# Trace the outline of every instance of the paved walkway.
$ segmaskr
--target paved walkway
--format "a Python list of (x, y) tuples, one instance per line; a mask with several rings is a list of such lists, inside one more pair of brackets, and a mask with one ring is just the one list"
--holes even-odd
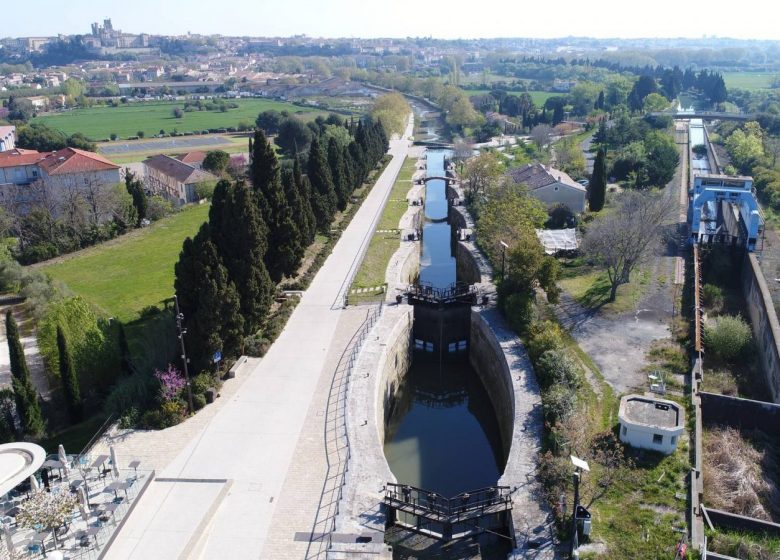
[[(339, 304), (360, 261), (360, 253), (371, 234), (410, 146), (408, 140), (393, 140), (390, 152), (393, 158), (362, 205), (269, 352), (235, 392), (197, 434), (184, 434), (189, 440), (180, 453), (158, 476), (163, 479), (142, 499), (105, 559), (148, 560), (183, 557), (204, 558), (281, 558), (274, 552), (293, 540), (290, 532), (310, 528), (314, 516), (295, 508), (295, 504), (317, 504), (322, 484), (294, 485), (294, 481), (307, 475), (297, 467), (312, 465), (311, 476), (315, 481), (325, 456), (323, 424), (314, 420), (321, 405), (323, 380), (333, 375), (339, 345), (347, 345), (339, 324), (344, 314)], [(272, 525), (285, 533), (268, 535)], [(411, 124), (404, 137), (411, 135)]]

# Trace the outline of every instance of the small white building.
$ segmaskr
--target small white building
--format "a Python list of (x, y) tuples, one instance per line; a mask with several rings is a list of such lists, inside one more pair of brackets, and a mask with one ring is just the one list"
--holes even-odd
[(622, 397), (619, 410), (620, 440), (632, 447), (656, 451), (668, 455), (674, 452), (684, 428), (684, 412), (681, 405), (669, 400), (653, 398), (635, 394)]

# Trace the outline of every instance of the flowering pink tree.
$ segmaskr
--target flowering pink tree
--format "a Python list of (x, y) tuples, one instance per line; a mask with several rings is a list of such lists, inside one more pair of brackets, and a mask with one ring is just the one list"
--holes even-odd
[(180, 371), (172, 365), (170, 363), (166, 371), (156, 370), (154, 376), (160, 381), (162, 398), (166, 401), (171, 401), (178, 397), (181, 391), (186, 386), (186, 381)]

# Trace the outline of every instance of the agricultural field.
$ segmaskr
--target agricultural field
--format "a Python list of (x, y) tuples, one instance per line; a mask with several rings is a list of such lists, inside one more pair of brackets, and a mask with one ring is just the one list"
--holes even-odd
[[(519, 95), (522, 93), (528, 93), (536, 106), (542, 106), (548, 98), (555, 96), (560, 96), (564, 94), (554, 92), (538, 91), (519, 92), (513, 91), (508, 91), (509, 94), (515, 95)], [(468, 96), (484, 95), (490, 93), (491, 89), (481, 89), (477, 90), (465, 89), (464, 90)]]
[(327, 113), (310, 107), (302, 107), (279, 101), (263, 99), (234, 99), (225, 101), (229, 103), (235, 103), (240, 106), (223, 112), (218, 110), (184, 112), (182, 118), (175, 118), (172, 111), (176, 107), (184, 108), (184, 101), (170, 102), (142, 102), (123, 105), (116, 107), (98, 106), (45, 115), (35, 118), (32, 122), (40, 122), (68, 134), (80, 132), (95, 141), (102, 141), (114, 134), (123, 139), (136, 135), (142, 130), (147, 138), (156, 135), (162, 130), (169, 134), (175, 130), (179, 132), (189, 132), (220, 128), (236, 127), (242, 122), (253, 124), (259, 113), (268, 110), (286, 111), (308, 120)]
[(41, 269), (55, 279), (64, 283), (75, 293), (82, 296), (105, 311), (109, 315), (126, 322), (136, 318), (141, 310), (149, 306), (156, 305), (173, 294), (174, 269), (184, 239), (195, 234), (202, 223), (207, 220), (209, 205), (204, 204), (188, 207), (145, 228), (139, 229), (97, 246), (85, 249), (40, 265)]
[(776, 73), (744, 72), (723, 72), (723, 78), (728, 89), (735, 88), (749, 90), (754, 90), (769, 89), (775, 80), (780, 80), (780, 74)]

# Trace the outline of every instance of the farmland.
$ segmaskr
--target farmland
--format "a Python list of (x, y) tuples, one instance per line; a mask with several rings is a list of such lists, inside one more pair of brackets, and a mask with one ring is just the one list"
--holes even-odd
[(161, 130), (169, 134), (175, 130), (179, 132), (189, 132), (220, 128), (236, 127), (243, 122), (253, 124), (259, 113), (268, 110), (287, 111), (306, 119), (312, 119), (323, 112), (310, 107), (302, 107), (280, 101), (261, 99), (236, 99), (227, 101), (239, 105), (224, 112), (217, 110), (184, 112), (181, 118), (173, 117), (173, 110), (177, 107), (184, 108), (184, 102), (145, 102), (120, 105), (116, 107), (104, 106), (76, 109), (61, 113), (44, 115), (33, 119), (68, 134), (80, 132), (95, 141), (102, 141), (114, 134), (123, 139), (134, 136), (141, 130), (147, 137), (159, 134)]
[(780, 75), (776, 73), (744, 72), (724, 72), (723, 77), (728, 89), (735, 88), (749, 90), (769, 89), (775, 80), (780, 79)]

